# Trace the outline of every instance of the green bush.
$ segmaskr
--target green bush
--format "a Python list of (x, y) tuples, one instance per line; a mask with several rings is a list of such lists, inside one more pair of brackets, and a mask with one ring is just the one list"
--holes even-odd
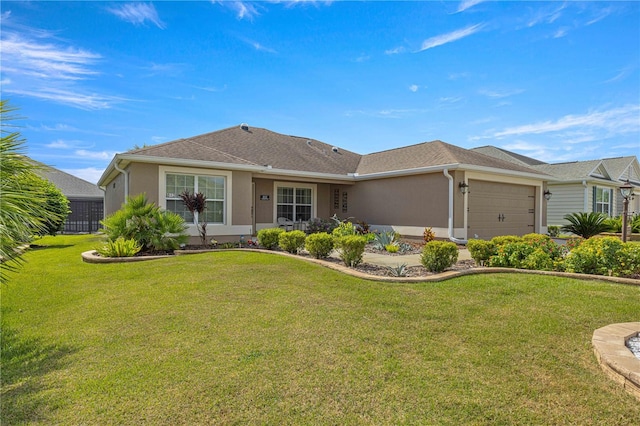
[(528, 234), (519, 239), (520, 241), (511, 242), (497, 246), (494, 255), (490, 257), (489, 262), (490, 266), (501, 267), (507, 267), (524, 269), (551, 270), (557, 269), (559, 261), (562, 255), (562, 250), (549, 236), (540, 234)]
[(392, 243), (385, 246), (385, 250), (390, 253), (396, 253), (398, 252), (400, 248), (398, 244), (396, 243)]
[(338, 237), (347, 236), (357, 235), (357, 230), (356, 226), (351, 223), (352, 222), (340, 222), (334, 230), (333, 228), (332, 234), (334, 237)]
[(521, 262), (521, 268), (525, 269), (536, 270), (555, 270), (557, 266), (553, 258), (546, 251), (541, 248), (535, 248), (532, 252), (527, 255)]
[(533, 245), (522, 241), (518, 242), (514, 242), (501, 245), (497, 247), (495, 255), (490, 258), (490, 266), (502, 267), (523, 268), (523, 261), (536, 249)]
[(122, 236), (113, 241), (108, 240), (102, 247), (95, 249), (101, 256), (108, 257), (131, 257), (140, 252), (142, 247), (133, 239), (124, 239)]
[(632, 233), (640, 233), (640, 214), (637, 214), (639, 215), (635, 215), (631, 220), (631, 223)]
[(619, 252), (622, 250), (623, 244), (617, 237), (603, 237), (601, 238), (591, 238), (584, 241), (577, 247), (570, 251), (565, 259), (566, 271), (571, 272), (602, 275), (620, 275)]
[(470, 239), (467, 243), (467, 248), (469, 251), (471, 256), (477, 264), (482, 265), (487, 261), (488, 261), (491, 256), (495, 254), (495, 245), (490, 241), (481, 240), (477, 239)]
[(296, 254), (304, 247), (306, 236), (305, 232), (298, 230), (294, 230), (289, 232), (280, 233), (278, 239), (278, 243), (281, 249), (290, 253)]
[(121, 237), (125, 239), (134, 239), (141, 247), (141, 251), (156, 250), (160, 251), (177, 249), (181, 243), (187, 242), (188, 236), (184, 232), (187, 228), (182, 217), (174, 213), (162, 210), (154, 204), (147, 201), (144, 193), (134, 197), (129, 197), (121, 209), (101, 221), (103, 231), (107, 236), (109, 240), (114, 241)]
[(494, 237), (490, 240), (496, 247), (504, 244), (520, 242), (522, 241), (522, 237), (517, 236), (513, 235), (506, 235), (504, 236), (498, 236)]
[(274, 249), (278, 245), (279, 241), (279, 236), (286, 231), (281, 228), (265, 228), (258, 231), (257, 236), (259, 245), (269, 250)]
[(616, 217), (612, 217), (605, 219), (604, 223), (606, 223), (610, 232), (620, 233), (622, 230), (622, 216), (618, 216)]
[(421, 258), (421, 262), (426, 269), (432, 272), (442, 272), (447, 268), (452, 266), (458, 261), (458, 249), (455, 243), (444, 241), (431, 241), (424, 246)]
[(335, 247), (339, 250), (341, 258), (347, 267), (354, 267), (361, 263), (366, 243), (366, 239), (364, 237), (357, 235), (346, 235), (335, 238)]
[(334, 237), (325, 232), (321, 232), (319, 233), (315, 233), (308, 236), (305, 241), (305, 247), (308, 252), (314, 257), (318, 259), (324, 258), (328, 257), (333, 249), (334, 245)]
[(608, 217), (605, 214), (593, 212), (585, 213), (579, 212), (581, 213), (573, 213), (565, 215), (564, 219), (570, 223), (561, 227), (562, 231), (571, 233), (582, 237), (588, 239), (603, 232), (609, 231), (609, 226), (606, 221)]
[(640, 243), (632, 242), (626, 242), (618, 253), (618, 264), (616, 270), (615, 268), (616, 275), (623, 276), (630, 276), (640, 274)]
[(548, 228), (548, 233), (550, 237), (555, 238), (560, 236), (560, 228), (562, 227), (555, 225), (549, 225)]

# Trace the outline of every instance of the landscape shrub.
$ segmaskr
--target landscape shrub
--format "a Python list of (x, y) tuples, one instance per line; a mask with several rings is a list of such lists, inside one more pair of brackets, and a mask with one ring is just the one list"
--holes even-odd
[(107, 257), (131, 257), (141, 251), (141, 247), (135, 239), (124, 239), (122, 236), (113, 241), (109, 240), (102, 246), (95, 250), (102, 256)]
[(581, 212), (564, 215), (564, 219), (570, 223), (561, 227), (562, 232), (569, 232), (587, 239), (609, 230), (609, 226), (607, 222), (608, 216), (602, 213), (590, 212), (588, 213)]
[(385, 246), (385, 250), (390, 253), (396, 253), (398, 252), (400, 248), (398, 244), (396, 243), (392, 243)]
[(424, 246), (421, 258), (421, 262), (424, 267), (431, 272), (439, 273), (452, 266), (458, 261), (458, 249), (455, 243), (446, 241), (431, 241)]
[(561, 227), (557, 225), (549, 225), (548, 228), (548, 233), (550, 237), (555, 238), (560, 236), (560, 229)]
[(484, 263), (488, 261), (491, 256), (495, 254), (495, 245), (490, 241), (481, 240), (477, 239), (470, 239), (467, 243), (467, 248), (469, 251), (471, 256), (476, 263), (480, 265), (484, 265)]
[(305, 241), (305, 247), (308, 252), (314, 257), (318, 259), (325, 258), (329, 256), (334, 247), (334, 237), (325, 232), (313, 233), (315, 234), (308, 235)]
[(324, 232), (325, 233), (331, 233), (337, 225), (334, 220), (327, 220), (319, 218), (314, 218), (307, 222), (306, 232), (309, 234), (320, 233)]
[(513, 235), (505, 235), (503, 236), (499, 236), (493, 237), (490, 241), (497, 247), (504, 244), (520, 242), (522, 241), (522, 237), (517, 236)]
[(523, 269), (552, 270), (559, 268), (558, 263), (562, 256), (562, 249), (549, 236), (545, 235), (532, 233), (524, 236), (515, 241), (496, 246), (494, 254), (490, 258), (488, 262), (490, 266), (501, 267), (507, 267)]
[(423, 234), (423, 239), (425, 243), (427, 243), (434, 240), (435, 238), (435, 233), (431, 227), (428, 227), (424, 229)]
[(258, 241), (259, 245), (266, 249), (271, 250), (277, 246), (279, 242), (279, 235), (285, 232), (285, 229), (279, 228), (269, 228), (261, 229), (257, 234)]
[(622, 231), (622, 216), (619, 216), (615, 217), (611, 217), (604, 220), (608, 227), (608, 231), (612, 232), (619, 233)]
[(304, 247), (306, 236), (305, 232), (298, 230), (292, 230), (294, 231), (280, 233), (278, 239), (278, 243), (281, 249), (290, 253), (296, 254)]
[(357, 235), (346, 235), (335, 238), (335, 247), (339, 250), (341, 259), (347, 267), (354, 267), (361, 263), (366, 243), (366, 239), (364, 237)]
[(536, 248), (523, 259), (520, 264), (522, 269), (539, 270), (555, 270), (557, 266), (553, 258), (546, 251), (539, 247)]
[(600, 238), (591, 238), (584, 241), (580, 245), (569, 252), (565, 259), (566, 271), (571, 272), (602, 275), (620, 275), (620, 270), (619, 257), (618, 253), (622, 250), (623, 244), (617, 237), (604, 237)]
[(489, 261), (490, 266), (500, 267), (523, 268), (523, 262), (536, 248), (531, 244), (521, 241), (519, 242), (513, 242), (497, 246), (496, 254), (491, 257)]
[(184, 233), (187, 228), (182, 217), (172, 212), (162, 210), (153, 203), (148, 203), (145, 193), (129, 198), (122, 208), (101, 221), (102, 230), (110, 241), (114, 241), (121, 237), (125, 239), (134, 239), (141, 247), (141, 251), (158, 250), (156, 251), (174, 250), (178, 248), (180, 244), (186, 242), (189, 236)]
[(348, 222), (341, 222), (333, 229), (332, 234), (335, 237), (350, 236), (357, 235), (357, 230), (356, 226), (352, 223), (347, 221)]
[(631, 276), (640, 274), (640, 243), (632, 242), (626, 242), (622, 247), (618, 253), (618, 262), (616, 268), (614, 268), (614, 274), (621, 276)]
[(379, 250), (386, 250), (386, 247), (393, 244), (397, 245), (398, 241), (398, 235), (393, 231), (384, 231), (377, 233), (373, 234), (373, 248)]

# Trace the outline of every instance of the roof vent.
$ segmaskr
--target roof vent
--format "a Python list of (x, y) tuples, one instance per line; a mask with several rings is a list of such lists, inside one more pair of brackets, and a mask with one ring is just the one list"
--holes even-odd
[(333, 148), (332, 146), (332, 152), (336, 153), (338, 152), (338, 148), (334, 146)]
[(307, 140), (306, 143), (308, 146), (311, 146), (311, 140)]
[(243, 122), (240, 126), (241, 129), (247, 131), (249, 130), (249, 128), (248, 124), (244, 123)]

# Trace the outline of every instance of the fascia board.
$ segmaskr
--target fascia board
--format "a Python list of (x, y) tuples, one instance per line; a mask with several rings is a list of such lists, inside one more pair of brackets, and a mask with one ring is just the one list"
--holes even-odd
[(552, 176), (542, 172), (538, 173), (516, 171), (476, 165), (460, 164), (458, 168), (465, 170), (483, 172), (502, 175), (509, 176), (513, 176), (526, 178), (539, 180), (544, 181), (553, 181), (557, 179)]
[(460, 168), (460, 164), (450, 164), (446, 165), (442, 165), (400, 170), (371, 173), (361, 175), (356, 173), (354, 176), (357, 181), (381, 179), (385, 178), (412, 175), (428, 173), (439, 172), (445, 169), (454, 170)]

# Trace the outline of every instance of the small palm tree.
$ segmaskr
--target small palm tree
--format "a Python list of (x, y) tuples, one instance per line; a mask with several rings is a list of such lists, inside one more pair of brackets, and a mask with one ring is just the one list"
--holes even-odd
[(202, 192), (192, 193), (188, 190), (185, 189), (180, 195), (183, 202), (195, 219), (195, 212), (197, 212), (201, 223), (197, 224), (202, 246), (206, 245), (207, 234), (206, 229), (207, 224), (203, 213), (206, 209), (206, 196)]
[(608, 218), (605, 214), (593, 212), (586, 213), (582, 212), (578, 213), (573, 213), (565, 215), (563, 218), (571, 224), (562, 226), (562, 232), (569, 232), (587, 239), (606, 231), (610, 230), (610, 224), (606, 222)]

